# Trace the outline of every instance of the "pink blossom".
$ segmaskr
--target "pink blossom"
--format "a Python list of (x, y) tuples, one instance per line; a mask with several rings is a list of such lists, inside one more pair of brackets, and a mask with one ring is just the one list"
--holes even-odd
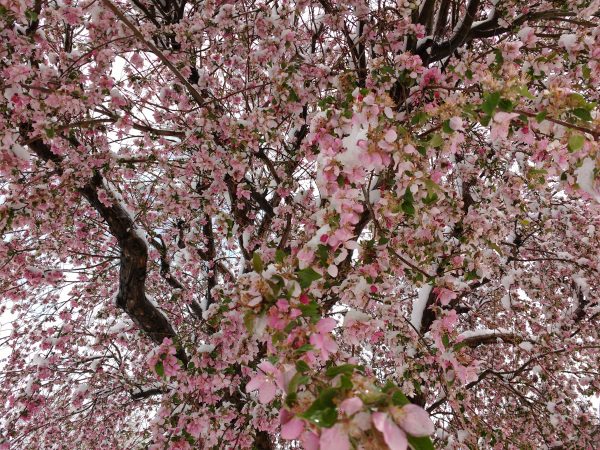
[(449, 121), (449, 125), (451, 129), (455, 131), (462, 130), (463, 126), (463, 122), (461, 118), (454, 116), (456, 117), (452, 117)]
[(329, 333), (335, 328), (336, 324), (335, 319), (329, 318), (323, 318), (317, 323), (316, 328), (317, 333), (312, 334), (310, 337), (310, 342), (316, 349), (321, 351), (321, 356), (324, 360), (328, 359), (330, 354), (338, 351), (338, 347), (334, 340)]
[(304, 421), (298, 418), (294, 417), (281, 426), (281, 438), (288, 440), (295, 440), (300, 436), (304, 429)]
[(343, 431), (341, 425), (338, 424), (330, 428), (326, 428), (321, 431), (321, 435), (319, 440), (320, 450), (350, 450), (350, 444), (347, 433)]
[(437, 297), (441, 304), (445, 306), (449, 304), (451, 300), (455, 299), (458, 295), (456, 293), (448, 289), (444, 288), (436, 288), (437, 296)]
[(301, 443), (304, 450), (319, 450), (319, 436), (311, 431), (307, 430), (301, 434), (300, 439)]
[(280, 371), (267, 361), (264, 361), (257, 365), (260, 371), (261, 372), (257, 372), (251, 379), (246, 386), (246, 392), (250, 392), (256, 390), (259, 392), (259, 401), (262, 403), (270, 403), (276, 395), (278, 384), (279, 384), (278, 379), (281, 375)]
[(502, 140), (506, 139), (508, 134), (510, 123), (513, 119), (520, 115), (516, 113), (509, 113), (501, 111), (495, 114), (492, 122), (491, 133), (490, 135), (493, 140)]
[(400, 408), (394, 407), (389, 408), (394, 421), (409, 435), (420, 437), (432, 435), (435, 430), (434, 425), (431, 420), (428, 413), (420, 406), (413, 404), (408, 404)]
[(361, 410), (363, 406), (363, 403), (361, 399), (357, 397), (352, 397), (344, 400), (339, 406), (339, 410), (348, 416), (350, 416)]
[(382, 433), (386, 443), (391, 450), (406, 450), (408, 446), (408, 441), (405, 432), (398, 427), (387, 413), (377, 412), (372, 415), (373, 423), (376, 429)]
[(305, 247), (303, 247), (296, 255), (299, 261), (299, 265), (301, 269), (308, 267), (311, 263), (314, 257), (314, 251), (309, 249)]

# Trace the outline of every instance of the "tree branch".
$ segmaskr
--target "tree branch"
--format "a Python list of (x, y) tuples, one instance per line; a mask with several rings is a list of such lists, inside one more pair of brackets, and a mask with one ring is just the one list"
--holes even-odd
[[(102, 175), (96, 171), (92, 177), (78, 190), (107, 223), (111, 233), (116, 239), (120, 249), (120, 262), (119, 289), (116, 302), (143, 331), (157, 344), (161, 344), (166, 337), (177, 341), (176, 332), (166, 317), (148, 297), (145, 293), (146, 268), (148, 255), (147, 241), (139, 234), (133, 219), (104, 181)], [(28, 144), (31, 149), (37, 156), (46, 161), (61, 162), (61, 158), (53, 153), (48, 145), (41, 140), (36, 140)], [(97, 189), (103, 187), (110, 197), (111, 205), (107, 206), (99, 200)], [(183, 349), (179, 347), (176, 356), (183, 362), (187, 364), (188, 359)], [(26, 126), (22, 128), (22, 133), (27, 130)]]

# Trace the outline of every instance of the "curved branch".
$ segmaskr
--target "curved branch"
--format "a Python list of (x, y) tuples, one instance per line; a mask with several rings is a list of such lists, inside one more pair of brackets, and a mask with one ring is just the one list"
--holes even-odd
[[(165, 338), (177, 339), (176, 332), (164, 314), (145, 293), (145, 282), (147, 270), (148, 245), (137, 229), (133, 219), (115, 194), (105, 182), (100, 172), (95, 172), (93, 176), (78, 190), (107, 223), (111, 234), (115, 237), (120, 249), (120, 261), (119, 290), (117, 296), (117, 305), (122, 308), (137, 325), (157, 344), (161, 344)], [(61, 158), (53, 153), (48, 145), (38, 139), (28, 144), (31, 149), (37, 156), (46, 161), (61, 162)], [(101, 187), (105, 189), (110, 198), (111, 205), (107, 206), (99, 200), (98, 191)], [(188, 359), (183, 349), (179, 348), (176, 356), (183, 362), (187, 364)], [(26, 127), (22, 127), (22, 132), (27, 131)]]
[(516, 344), (523, 340), (521, 337), (514, 333), (504, 329), (486, 329), (482, 330), (468, 331), (460, 334), (458, 338), (462, 338), (460, 343), (472, 348), (488, 344), (495, 344), (501, 341), (505, 343)]

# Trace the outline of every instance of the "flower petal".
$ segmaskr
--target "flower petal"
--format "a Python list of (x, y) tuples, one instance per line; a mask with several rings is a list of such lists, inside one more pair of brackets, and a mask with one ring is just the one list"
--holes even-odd
[(347, 434), (337, 425), (331, 428), (327, 428), (322, 430), (321, 435), (319, 442), (320, 446), (320, 450), (350, 450), (350, 443)]
[(391, 450), (406, 450), (408, 446), (408, 443), (406, 435), (391, 419), (387, 414), (378, 412), (372, 415), (372, 420), (375, 427), (378, 430), (382, 433), (386, 443)]
[(259, 389), (259, 401), (264, 404), (270, 402), (276, 395), (276, 386), (272, 382), (268, 381), (262, 384)]
[(394, 417), (399, 426), (410, 435), (419, 437), (432, 435), (435, 430), (435, 427), (428, 414), (424, 409), (417, 405), (413, 404), (407, 404), (401, 408), (399, 414), (393, 416)]
[(304, 429), (304, 422), (300, 419), (294, 417), (286, 423), (281, 427), (281, 439), (293, 440), (298, 438), (301, 434)]
[(331, 318), (322, 318), (318, 323), (316, 327), (317, 331), (320, 333), (327, 333), (331, 331), (336, 327), (337, 323), (335, 319)]
[(302, 446), (305, 450), (319, 450), (319, 438), (316, 434), (312, 432), (307, 430), (301, 435), (300, 439)]
[(257, 365), (260, 370), (266, 374), (271, 374), (271, 375), (277, 372), (277, 370), (270, 361), (264, 361)]
[(363, 403), (361, 399), (357, 397), (353, 397), (345, 400), (339, 405), (339, 410), (343, 412), (348, 416), (350, 416), (362, 409)]
[(258, 374), (254, 376), (253, 376), (246, 386), (246, 392), (248, 393), (255, 390), (259, 389), (262, 384), (267, 380), (265, 379), (264, 375)]

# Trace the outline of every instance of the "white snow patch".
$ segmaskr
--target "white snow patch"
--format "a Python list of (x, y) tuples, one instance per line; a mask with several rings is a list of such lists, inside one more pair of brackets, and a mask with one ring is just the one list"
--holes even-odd
[(421, 325), (422, 319), (427, 303), (430, 294), (434, 286), (430, 284), (424, 284), (419, 290), (417, 298), (414, 300), (412, 309), (411, 318), (411, 323), (416, 330), (419, 331), (421, 330)]
[(600, 203), (600, 196), (593, 186), (594, 182), (594, 175), (595, 163), (590, 157), (586, 157), (583, 161), (581, 166), (574, 171), (577, 176), (577, 183), (582, 190), (587, 193), (593, 198)]

